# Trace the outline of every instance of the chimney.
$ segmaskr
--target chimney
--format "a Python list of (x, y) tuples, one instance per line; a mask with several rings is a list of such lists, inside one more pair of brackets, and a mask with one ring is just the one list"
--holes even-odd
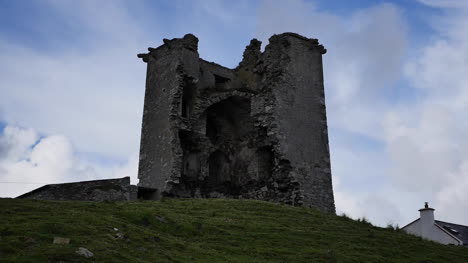
[(420, 209), (419, 208), (420, 213), (421, 231), (421, 233), (422, 237), (429, 238), (431, 235), (432, 230), (434, 226), (435, 221), (434, 220), (434, 211), (435, 209), (429, 207), (428, 202), (425, 202), (425, 204), (424, 208)]

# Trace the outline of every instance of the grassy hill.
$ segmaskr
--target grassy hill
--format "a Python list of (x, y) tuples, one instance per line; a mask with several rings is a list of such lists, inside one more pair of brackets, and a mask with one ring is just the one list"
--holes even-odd
[[(458, 262), (468, 263), (468, 248), (440, 245), (391, 229), (374, 227), (368, 223), (355, 221), (345, 217), (323, 214), (312, 209), (298, 208), (258, 201), (236, 200), (179, 200), (123, 202), (63, 202), (0, 199), (0, 262), (243, 262), (409, 262), (413, 263)], [(86, 258), (75, 253), (79, 247), (85, 247), (95, 254), (92, 258)], [(70, 238), (70, 244), (53, 244), (54, 237)]]

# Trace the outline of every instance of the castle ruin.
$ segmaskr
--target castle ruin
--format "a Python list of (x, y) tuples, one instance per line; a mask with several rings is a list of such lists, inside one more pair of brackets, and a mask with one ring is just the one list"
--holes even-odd
[(309, 39), (294, 33), (285, 33), (272, 36), (262, 53), (261, 42), (253, 38), (244, 51), (242, 62), (233, 70), (200, 58), (198, 52), (198, 39), (192, 34), (170, 40), (164, 38), (164, 44), (157, 48), (149, 48), (149, 53), (137, 55), (147, 63), (147, 71), (139, 167), (139, 196), (148, 199), (158, 199), (161, 195), (185, 198), (203, 197), (207, 198), (218, 197), (256, 199), (295, 205), (311, 206), (326, 212), (335, 212), (331, 174), (323, 80), (322, 56), (327, 50), (314, 39)]

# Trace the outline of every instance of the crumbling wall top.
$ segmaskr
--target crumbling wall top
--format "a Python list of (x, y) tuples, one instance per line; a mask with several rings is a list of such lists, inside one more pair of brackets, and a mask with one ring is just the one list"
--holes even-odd
[(269, 41), (270, 45), (276, 43), (277, 43), (284, 39), (291, 37), (299, 39), (304, 41), (312, 48), (317, 48), (322, 53), (320, 54), (325, 54), (327, 50), (325, 49), (323, 45), (319, 44), (319, 43), (318, 39), (305, 37), (296, 33), (288, 32), (287, 32), (280, 34), (276, 34), (269, 38)]
[(149, 53), (142, 53), (137, 55), (138, 58), (143, 58), (141, 59), (145, 62), (149, 62), (148, 61), (149, 56), (155, 56), (158, 52), (176, 49), (187, 49), (191, 51), (198, 52), (198, 38), (192, 34), (188, 33), (190, 34), (186, 34), (183, 38), (175, 38), (170, 40), (168, 39), (163, 39), (164, 44), (156, 48), (149, 47), (148, 49)]
[(261, 46), (262, 42), (254, 38), (254, 39), (251, 40), (249, 45), (248, 46), (247, 45), (243, 54), (243, 59), (240, 63), (238, 67), (244, 67), (255, 66), (262, 53), (261, 50)]

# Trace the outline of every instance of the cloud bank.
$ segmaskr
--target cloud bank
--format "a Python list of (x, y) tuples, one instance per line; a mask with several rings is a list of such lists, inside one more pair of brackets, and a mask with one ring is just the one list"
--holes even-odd
[(133, 156), (126, 162), (121, 165), (100, 165), (99, 163), (87, 161), (76, 154), (76, 150), (71, 143), (69, 139), (62, 135), (53, 135), (45, 137), (39, 137), (37, 132), (32, 129), (28, 129), (11, 126), (6, 126), (0, 138), (0, 147), (1, 151), (0, 164), (0, 184), (2, 191), (2, 196), (17, 196), (31, 190), (46, 184), (61, 183), (79, 180), (86, 180), (110, 178), (116, 178), (130, 176), (134, 183), (136, 179), (137, 169), (137, 156)]

